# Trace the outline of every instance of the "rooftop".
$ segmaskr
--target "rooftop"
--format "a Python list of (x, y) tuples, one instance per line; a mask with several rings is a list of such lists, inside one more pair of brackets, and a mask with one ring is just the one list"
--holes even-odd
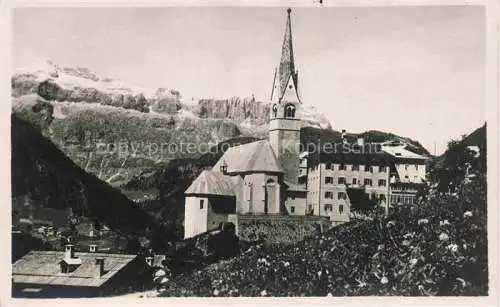
[(425, 157), (410, 151), (404, 148), (404, 146), (382, 146), (382, 150), (388, 154), (396, 158), (407, 159), (413, 159), (426, 160), (427, 158)]
[(283, 171), (268, 140), (262, 140), (254, 142), (232, 147), (228, 149), (212, 169), (217, 172), (220, 171), (220, 167), (224, 162), (227, 166), (227, 174), (234, 174), (252, 172), (267, 172), (282, 173)]
[(193, 182), (188, 188), (185, 192), (185, 194), (217, 195), (228, 196), (236, 196), (233, 189), (235, 185), (234, 179), (230, 176), (225, 175), (219, 172), (214, 171), (210, 170), (204, 170)]
[[(62, 251), (31, 251), (13, 264), (12, 269), (12, 275), (13, 283), (39, 284), (63, 286), (74, 286), (99, 287), (109, 280), (113, 276), (137, 257), (136, 255), (111, 254), (97, 253), (86, 253), (76, 252), (75, 257), (81, 258), (81, 264), (71, 273), (61, 273), (60, 263), (66, 254)], [(99, 276), (99, 269), (95, 263), (95, 258), (103, 258), (105, 274)]]

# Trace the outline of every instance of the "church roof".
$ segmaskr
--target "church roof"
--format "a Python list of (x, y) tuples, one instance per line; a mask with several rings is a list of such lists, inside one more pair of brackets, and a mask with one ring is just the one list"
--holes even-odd
[(278, 161), (270, 143), (266, 140), (263, 140), (254, 142), (232, 147), (227, 150), (213, 168), (213, 170), (219, 172), (223, 162), (227, 165), (227, 173), (234, 173), (263, 172), (283, 173), (283, 170)]
[(291, 25), (291, 10), (290, 8), (286, 10), (288, 13), (282, 48), (280, 62), (279, 67), (275, 76), (273, 90), (273, 97), (276, 93), (280, 100), (284, 95), (287, 88), (288, 83), (291, 77), (295, 89), (298, 89), (298, 75), (295, 66), (294, 62), (293, 45)]
[(233, 180), (230, 176), (223, 175), (222, 173), (210, 170), (204, 170), (197, 178), (188, 188), (185, 192), (185, 194), (191, 194), (214, 195), (231, 196), (235, 196), (233, 189), (235, 184)]

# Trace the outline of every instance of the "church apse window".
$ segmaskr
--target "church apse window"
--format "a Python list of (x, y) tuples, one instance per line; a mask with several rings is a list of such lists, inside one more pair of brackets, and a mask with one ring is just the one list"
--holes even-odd
[(288, 118), (293, 118), (295, 117), (295, 113), (296, 109), (295, 105), (291, 104), (287, 104), (285, 107), (285, 117)]

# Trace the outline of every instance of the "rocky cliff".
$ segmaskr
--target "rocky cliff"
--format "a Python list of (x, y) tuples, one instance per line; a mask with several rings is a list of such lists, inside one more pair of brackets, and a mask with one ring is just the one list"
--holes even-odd
[[(21, 118), (39, 127), (41, 132), (78, 165), (87, 171), (112, 184), (121, 185), (135, 175), (158, 168), (175, 158), (195, 158), (203, 154), (203, 150), (224, 140), (238, 136), (267, 137), (270, 104), (251, 98), (203, 99), (188, 104), (183, 102), (181, 93), (176, 90), (164, 88), (155, 89), (127, 86), (119, 80), (99, 77), (88, 69), (79, 67), (73, 68), (63, 67), (48, 61), (34, 67), (17, 70), (12, 79), (13, 112)], [(299, 110), (304, 118), (304, 125), (330, 130), (328, 119), (310, 107)], [(192, 144), (190, 149), (185, 147), (188, 143)]]
[[(197, 111), (198, 115), (203, 118), (230, 118), (241, 124), (242, 126), (250, 128), (252, 126), (258, 127), (259, 126), (268, 124), (269, 120), (269, 115), (271, 104), (260, 101), (256, 101), (254, 97), (248, 98), (233, 97), (225, 99), (199, 99)], [(324, 115), (317, 111), (313, 106), (301, 105), (298, 110), (298, 115), (302, 120), (304, 127), (312, 127), (324, 129), (331, 129), (331, 125)]]

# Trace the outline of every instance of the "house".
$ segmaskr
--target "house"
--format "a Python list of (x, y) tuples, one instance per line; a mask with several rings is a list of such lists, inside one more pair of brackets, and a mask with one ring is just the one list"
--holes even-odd
[(315, 155), (309, 155), (308, 159), (307, 186), (308, 193), (307, 204), (307, 212), (314, 215), (328, 216), (333, 224), (348, 222), (351, 209), (360, 208), (376, 204), (384, 207), (387, 213), (389, 207), (401, 204), (414, 204), (419, 189), (425, 182), (427, 157), (422, 156), (405, 149), (405, 144), (389, 145), (381, 143), (364, 143), (363, 139), (359, 138), (356, 143), (350, 144), (343, 140), (338, 148), (333, 148), (328, 152), (322, 149)]
[(44, 298), (67, 297), (93, 297), (109, 295), (132, 289), (140, 290), (150, 282), (151, 276), (145, 261), (134, 255), (93, 253), (85, 252), (75, 252), (72, 245), (65, 245), (65, 251), (32, 251), (15, 262), (12, 267), (12, 297), (33, 297)]

